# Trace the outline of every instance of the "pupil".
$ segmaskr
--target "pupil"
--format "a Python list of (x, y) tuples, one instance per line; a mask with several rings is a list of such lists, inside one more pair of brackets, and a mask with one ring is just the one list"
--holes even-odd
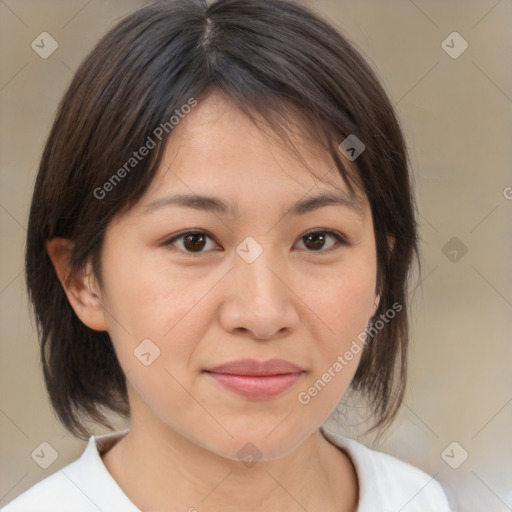
[[(204, 246), (204, 236), (200, 234), (190, 234), (185, 236), (184, 242), (184, 246), (189, 250), (201, 250)], [(202, 239), (202, 244), (199, 248), (197, 244), (197, 239)], [(192, 241), (190, 244), (188, 242)]]
[(325, 242), (324, 238), (324, 234), (320, 233), (314, 233), (306, 236), (307, 240), (309, 241), (313, 240), (313, 246), (309, 248), (311, 248), (315, 250), (318, 250), (322, 248)]

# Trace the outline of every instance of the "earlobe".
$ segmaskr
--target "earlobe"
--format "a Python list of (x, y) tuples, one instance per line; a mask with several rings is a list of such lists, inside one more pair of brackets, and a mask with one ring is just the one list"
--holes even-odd
[(92, 329), (100, 331), (107, 331), (107, 326), (106, 319), (101, 300), (101, 294), (89, 262), (85, 268), (73, 273), (71, 267), (71, 256), (74, 245), (72, 241), (64, 238), (56, 237), (46, 242), (46, 249), (70, 304), (77, 315), (84, 324)]

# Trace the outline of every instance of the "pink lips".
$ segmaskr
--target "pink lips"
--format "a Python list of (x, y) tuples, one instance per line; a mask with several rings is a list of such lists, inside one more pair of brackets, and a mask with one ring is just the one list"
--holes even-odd
[(300, 367), (282, 359), (275, 359), (264, 362), (260, 362), (253, 360), (245, 359), (221, 365), (208, 370), (207, 373), (219, 383), (225, 387), (238, 394), (253, 399), (265, 399), (277, 396), (290, 388), (301, 378), (304, 371)]

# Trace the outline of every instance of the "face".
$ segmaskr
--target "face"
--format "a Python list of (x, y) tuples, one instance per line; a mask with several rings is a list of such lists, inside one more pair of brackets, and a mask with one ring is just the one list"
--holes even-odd
[[(294, 135), (296, 143), (313, 174), (267, 130), (260, 130), (228, 101), (215, 94), (204, 100), (174, 128), (161, 169), (141, 201), (129, 212), (113, 220), (107, 228), (101, 256), (102, 282), (100, 293), (106, 325), (128, 382), (132, 419), (139, 425), (156, 425), (216, 454), (235, 460), (241, 447), (251, 441), (267, 461), (287, 454), (315, 432), (335, 408), (355, 374), (360, 354), (352, 349), (352, 358), (339, 368), (336, 364), (365, 328), (376, 307), (376, 252), (370, 208), (364, 197), (359, 210), (351, 203), (344, 182), (325, 155)], [(339, 202), (309, 200), (324, 194), (341, 198)]]

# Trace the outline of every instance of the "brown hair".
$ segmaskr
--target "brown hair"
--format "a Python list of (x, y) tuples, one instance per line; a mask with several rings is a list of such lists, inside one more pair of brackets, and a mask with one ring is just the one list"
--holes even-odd
[[(214, 89), (222, 91), (250, 116), (256, 113), (271, 121), (278, 132), (286, 126), (285, 107), (291, 106), (310, 134), (323, 144), (349, 188), (363, 190), (371, 206), (377, 251), (377, 292), (382, 295), (376, 318), (397, 303), (404, 309), (364, 347), (352, 387), (370, 398), (375, 416), (375, 427), (387, 425), (396, 413), (404, 394), (408, 332), (406, 299), (408, 274), (417, 250), (417, 233), (405, 143), (392, 104), (365, 60), (345, 37), (310, 9), (289, 0), (221, 0), (209, 5), (203, 0), (159, 1), (130, 14), (101, 39), (79, 68), (61, 102), (40, 163), (31, 206), (27, 236), (26, 259), (27, 286), (37, 320), (44, 376), (51, 402), (62, 423), (75, 435), (86, 439), (90, 434), (83, 419), (90, 419), (111, 427), (104, 410), (129, 416), (126, 381), (107, 332), (92, 331), (79, 320), (70, 305), (46, 251), (46, 241), (55, 237), (70, 238), (74, 243), (72, 270), (79, 271), (89, 259), (100, 279), (99, 256), (106, 227), (114, 216), (130, 208), (144, 193), (156, 173), (171, 130), (162, 133), (154, 148), (125, 179), (117, 181), (98, 199), (98, 192), (147, 140), (184, 105)], [(366, 146), (349, 170), (338, 146), (347, 136), (355, 134)], [(388, 246), (388, 234), (394, 236), (394, 248)]]

